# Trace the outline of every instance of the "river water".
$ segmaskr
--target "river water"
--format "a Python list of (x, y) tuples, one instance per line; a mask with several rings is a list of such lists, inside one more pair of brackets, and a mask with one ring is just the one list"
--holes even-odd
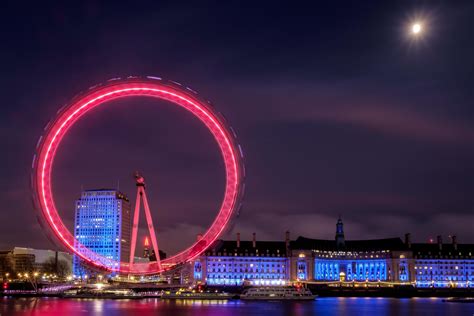
[(320, 298), (311, 302), (254, 302), (235, 300), (222, 301), (204, 300), (162, 300), (158, 299), (126, 300), (69, 299), (53, 298), (0, 298), (0, 316), (32, 315), (66, 316), (85, 315), (105, 315), (109, 316), (120, 315), (129, 316), (133, 315), (144, 316), (151, 315), (192, 316), (220, 316), (235, 315), (239, 316), (262, 315), (266, 316), (291, 315), (354, 315), (358, 316), (369, 315), (409, 315), (423, 315), (427, 316), (438, 315), (455, 315), (474, 316), (474, 303), (445, 303), (439, 298), (423, 298), (403, 299), (381, 298)]

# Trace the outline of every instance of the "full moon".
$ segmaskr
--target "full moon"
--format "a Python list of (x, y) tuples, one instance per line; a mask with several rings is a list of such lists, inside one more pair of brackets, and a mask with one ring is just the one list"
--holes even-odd
[(412, 32), (413, 34), (417, 34), (421, 32), (421, 24), (417, 23), (416, 23), (412, 25)]

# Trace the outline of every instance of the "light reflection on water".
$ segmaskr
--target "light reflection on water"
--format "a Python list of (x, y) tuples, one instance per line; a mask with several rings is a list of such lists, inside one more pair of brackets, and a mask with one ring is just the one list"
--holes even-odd
[(122, 315), (126, 316), (137, 315), (141, 316), (156, 315), (186, 316), (191, 315), (202, 316), (206, 315), (217, 316), (235, 315), (240, 316), (263, 315), (267, 316), (280, 315), (293, 315), (297, 316), (310, 315), (355, 315), (359, 316), (372, 315), (390, 316), (395, 315), (474, 315), (474, 304), (445, 303), (439, 298), (396, 299), (386, 298), (320, 298), (312, 302), (263, 302), (232, 300), (165, 300), (155, 299), (133, 300), (64, 299), (54, 298), (1, 298), (0, 303), (0, 316), (39, 315), (61, 316), (66, 315), (70, 316), (81, 315)]

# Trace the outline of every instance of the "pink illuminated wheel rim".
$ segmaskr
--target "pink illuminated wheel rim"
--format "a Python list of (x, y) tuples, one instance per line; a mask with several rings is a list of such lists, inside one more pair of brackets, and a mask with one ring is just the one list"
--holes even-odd
[[(173, 268), (197, 257), (222, 235), (232, 219), (239, 211), (244, 185), (244, 169), (241, 149), (236, 140), (235, 134), (222, 115), (206, 102), (200, 99), (194, 91), (172, 82), (164, 82), (160, 78), (152, 77), (141, 78), (135, 77), (129, 77), (125, 79), (112, 79), (105, 84), (93, 87), (86, 92), (74, 98), (72, 102), (59, 111), (57, 115), (45, 128), (45, 133), (40, 139), (37, 146), (37, 151), (33, 161), (32, 185), (35, 204), (40, 213), (41, 222), (46, 224), (62, 245), (91, 265), (108, 271), (129, 274), (156, 274)], [(55, 154), (64, 136), (72, 125), (90, 110), (114, 100), (134, 96), (146, 96), (162, 99), (184, 108), (190, 112), (204, 123), (216, 140), (220, 149), (225, 166), (226, 183), (224, 197), (216, 218), (201, 239), (188, 248), (169, 258), (161, 260), (162, 269), (157, 266), (156, 262), (146, 263), (139, 263), (117, 262), (106, 258), (79, 244), (75, 238), (64, 224), (57, 211), (54, 200), (52, 190), (51, 176)]]

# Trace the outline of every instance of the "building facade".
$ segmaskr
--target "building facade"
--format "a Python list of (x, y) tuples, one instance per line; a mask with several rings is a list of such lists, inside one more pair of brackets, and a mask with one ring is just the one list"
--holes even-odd
[(457, 244), (455, 235), (450, 244), (443, 244), (440, 236), (437, 243), (411, 244), (409, 233), (403, 242), (399, 237), (368, 240), (345, 240), (342, 220), (338, 219), (335, 240), (310, 239), (301, 236), (291, 242), (287, 231), (284, 241), (257, 241), (254, 234), (252, 241), (240, 241), (240, 233), (235, 241), (219, 241), (193, 263), (193, 282), (211, 285), (284, 285), (296, 282), (301, 282), (353, 286), (375, 284), (379, 286), (410, 285), (418, 287), (474, 287), (474, 244)]
[(410, 260), (412, 256), (411, 252), (400, 238), (392, 238), (368, 240), (345, 240), (342, 220), (340, 218), (336, 225), (336, 231), (335, 240), (312, 239), (300, 237), (291, 242), (291, 261), (292, 280), (305, 281), (332, 282), (336, 281), (349, 282), (396, 282), (401, 283), (410, 281)]
[(72, 256), (68, 253), (56, 251), (19, 247), (15, 247), (10, 250), (0, 251), (0, 274), (4, 274), (8, 273), (12, 275), (16, 273), (44, 272), (48, 265), (55, 263), (62, 262), (67, 273), (70, 274), (72, 270)]
[(193, 262), (193, 280), (196, 282), (206, 283), (209, 285), (220, 285), (238, 286), (246, 284), (253, 285), (282, 285), (287, 284), (290, 279), (288, 251), (289, 242), (257, 241), (254, 233), (252, 241), (240, 241), (239, 233), (236, 241), (219, 241), (202, 256)]
[[(82, 192), (81, 198), (76, 201), (75, 220), (75, 226), (74, 226), (76, 249), (84, 248), (84, 251), (91, 251), (98, 255), (99, 260), (112, 268), (117, 268), (121, 260), (128, 261), (130, 254), (131, 224), (131, 209), (129, 200), (124, 194), (115, 190), (100, 189), (102, 190), (90, 190)], [(95, 272), (82, 263), (79, 256), (74, 255), (73, 262), (73, 272), (74, 276), (79, 278)]]
[(441, 236), (438, 236), (438, 243), (426, 244), (414, 244), (410, 245), (414, 258), (414, 272), (415, 276), (414, 280), (416, 283), (417, 287), (474, 287), (474, 245), (460, 244), (457, 243), (456, 236), (452, 236), (452, 242), (448, 244), (442, 242)]

